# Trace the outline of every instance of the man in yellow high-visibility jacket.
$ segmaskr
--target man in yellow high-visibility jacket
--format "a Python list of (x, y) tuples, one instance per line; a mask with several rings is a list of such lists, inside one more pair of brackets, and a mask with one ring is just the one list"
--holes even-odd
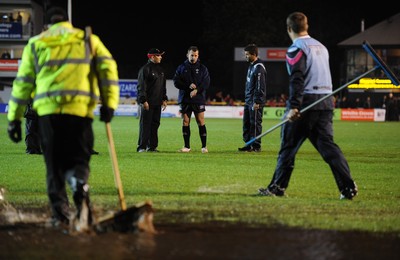
[(119, 92), (117, 63), (98, 36), (88, 33), (72, 26), (64, 9), (59, 7), (54, 7), (47, 11), (45, 21), (48, 28), (40, 34), (31, 38), (23, 51), (21, 63), (15, 80), (8, 106), (8, 133), (11, 140), (17, 143), (21, 141), (21, 122), (26, 106), (34, 92), (33, 109), (38, 113), (38, 118), (40, 138), (47, 171), (47, 190), (52, 213), (51, 223), (55, 226), (61, 226), (68, 225), (70, 220), (70, 211), (66, 188), (66, 181), (70, 186), (73, 192), (73, 199), (77, 212), (76, 217), (81, 218), (80, 214), (84, 203), (88, 206), (89, 212), (87, 216), (89, 226), (93, 220), (90, 205), (88, 180), (90, 171), (89, 164), (94, 142), (94, 135), (92, 126), (96, 104), (101, 100), (100, 115), (100, 120), (106, 123), (110, 122), (119, 103)]

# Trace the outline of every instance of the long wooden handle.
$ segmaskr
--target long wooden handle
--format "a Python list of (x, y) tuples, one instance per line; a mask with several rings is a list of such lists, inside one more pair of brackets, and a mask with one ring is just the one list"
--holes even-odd
[(108, 141), (108, 145), (111, 161), (112, 159), (112, 166), (115, 179), (116, 189), (117, 187), (120, 203), (121, 208), (124, 212), (127, 209), (124, 194), (118, 165), (114, 142), (110, 123), (106, 123), (106, 129)]

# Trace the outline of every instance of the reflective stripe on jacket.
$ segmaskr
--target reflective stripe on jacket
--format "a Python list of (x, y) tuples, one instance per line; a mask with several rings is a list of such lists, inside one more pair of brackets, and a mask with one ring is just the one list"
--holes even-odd
[[(94, 118), (93, 112), (99, 100), (109, 107), (116, 109), (119, 102), (119, 92), (117, 64), (108, 50), (96, 35), (90, 35), (91, 44), (95, 58), (95, 72), (91, 68), (92, 56), (88, 41), (85, 40), (85, 33), (82, 29), (74, 28), (70, 22), (61, 22), (53, 25), (47, 30), (38, 35), (31, 38), (23, 51), (21, 63), (14, 83), (8, 108), (8, 121), (19, 120), (23, 117), (26, 105), (34, 92), (33, 108), (40, 116), (52, 114), (66, 114)], [(97, 82), (96, 73), (100, 83)]]

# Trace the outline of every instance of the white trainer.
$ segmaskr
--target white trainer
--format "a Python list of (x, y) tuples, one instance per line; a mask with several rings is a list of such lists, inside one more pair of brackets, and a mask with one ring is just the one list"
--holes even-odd
[(188, 153), (192, 150), (191, 149), (186, 147), (184, 147), (180, 149), (179, 152)]
[(207, 147), (203, 147), (201, 150), (202, 153), (208, 153), (208, 151)]

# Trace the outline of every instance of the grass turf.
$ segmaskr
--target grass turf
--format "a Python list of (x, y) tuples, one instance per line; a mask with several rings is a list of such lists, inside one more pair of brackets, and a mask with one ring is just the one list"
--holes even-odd
[[(180, 118), (162, 118), (159, 134), (159, 153), (136, 153), (139, 120), (134, 117), (115, 117), (111, 124), (127, 207), (146, 200), (152, 201), (155, 212), (154, 222), (175, 224), (212, 222), (235, 223), (251, 226), (279, 226), (312, 229), (343, 230), (355, 230), (377, 232), (400, 232), (400, 180), (399, 176), (400, 162), (400, 143), (398, 139), (400, 124), (395, 122), (362, 122), (334, 121), (335, 142), (340, 146), (348, 160), (353, 176), (359, 187), (359, 193), (353, 201), (341, 200), (332, 174), (328, 166), (307, 140), (297, 155), (295, 169), (285, 197), (255, 197), (258, 188), (267, 186), (273, 173), (280, 142), (278, 129), (262, 138), (262, 153), (237, 152), (237, 148), (244, 145), (240, 119), (206, 119), (207, 124), (209, 154), (202, 154), (198, 129), (193, 118), (191, 128), (191, 152), (187, 154), (177, 152), (183, 145)], [(17, 144), (11, 142), (6, 133), (7, 120), (5, 114), (0, 114), (0, 123), (4, 130), (0, 138), (1, 149), (0, 154), (0, 187), (6, 188), (6, 200), (19, 210), (48, 207), (45, 182), (45, 167), (42, 155), (26, 155), (24, 142)], [(96, 118), (93, 124), (95, 133), (95, 149), (101, 154), (92, 156), (90, 182), (92, 203), (96, 209), (120, 209), (117, 191), (114, 182), (111, 160), (108, 152), (105, 125)], [(276, 120), (263, 120), (264, 131), (280, 122)]]

